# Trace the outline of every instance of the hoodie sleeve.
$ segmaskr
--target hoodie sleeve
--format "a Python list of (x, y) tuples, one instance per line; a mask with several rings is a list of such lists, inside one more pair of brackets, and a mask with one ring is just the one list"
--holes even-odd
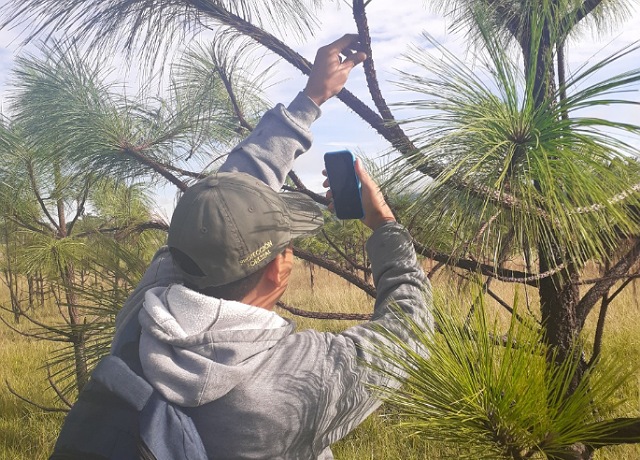
[(398, 316), (398, 311), (426, 329), (433, 328), (430, 308), (432, 304), (430, 286), (417, 260), (410, 235), (402, 226), (396, 223), (389, 223), (375, 231), (367, 243), (367, 249), (371, 260), (374, 279), (378, 291), (372, 320), (348, 329), (340, 334), (326, 334), (328, 350), (324, 370), (325, 394), (322, 402), (325, 409), (320, 416), (316, 450), (320, 451), (343, 437), (358, 425), (381, 404), (367, 387), (399, 387), (398, 382), (389, 379), (373, 368), (386, 365), (375, 353), (373, 344), (382, 341), (388, 343), (379, 332), (382, 328), (394, 334), (400, 341), (410, 344), (414, 341), (409, 331), (403, 326), (404, 322)]
[(280, 104), (266, 113), (250, 135), (233, 149), (219, 171), (224, 172), (245, 172), (261, 180), (275, 190), (279, 190), (284, 183), (286, 176), (291, 169), (295, 158), (310, 148), (312, 140), (312, 136), (309, 127), (321, 114), (320, 108), (309, 98), (300, 92), (286, 109)]

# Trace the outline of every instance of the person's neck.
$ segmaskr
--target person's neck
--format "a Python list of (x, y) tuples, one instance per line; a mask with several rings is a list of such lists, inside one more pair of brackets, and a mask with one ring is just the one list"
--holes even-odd
[(271, 311), (273, 310), (277, 301), (272, 299), (270, 295), (266, 295), (260, 292), (255, 289), (253, 289), (242, 299), (239, 301), (245, 304), (250, 305), (261, 308)]

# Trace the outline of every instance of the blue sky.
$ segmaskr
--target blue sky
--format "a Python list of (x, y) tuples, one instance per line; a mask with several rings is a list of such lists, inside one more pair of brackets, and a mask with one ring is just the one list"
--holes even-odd
[[(447, 33), (451, 25), (445, 18), (425, 8), (425, 2), (414, 0), (374, 0), (368, 7), (368, 19), (373, 42), (373, 53), (377, 72), (382, 84), (383, 92), (389, 103), (411, 97), (397, 89), (392, 82), (397, 79), (397, 69), (410, 70), (410, 64), (402, 59), (408, 45), (424, 43), (421, 33), (425, 30), (461, 58), (469, 55), (464, 37)], [(348, 148), (362, 152), (371, 157), (378, 157), (389, 148), (387, 143), (376, 133), (335, 98), (322, 106), (324, 116), (313, 125), (314, 145), (310, 151), (298, 160), (295, 169), (309, 187), (317, 191), (321, 191), (322, 154), (326, 151)], [(580, 65), (588, 61), (592, 63), (627, 44), (640, 39), (640, 12), (636, 11), (635, 15), (612, 34), (596, 38), (587, 34), (572, 42), (568, 49), (569, 71), (576, 71)], [(331, 41), (346, 33), (355, 31), (351, 12), (343, 2), (330, 2), (331, 7), (321, 13), (319, 26), (315, 35), (294, 43), (292, 47), (308, 59), (312, 61), (318, 47)], [(276, 84), (268, 90), (268, 97), (273, 102), (287, 103), (304, 87), (306, 78), (284, 62), (278, 68)], [(8, 76), (15, 57), (21, 51), (19, 34), (15, 31), (3, 30), (0, 34), (0, 105), (6, 100)], [(365, 102), (370, 102), (362, 70), (357, 68), (352, 75), (347, 87)], [(163, 214), (169, 215), (173, 206), (174, 190), (161, 190), (157, 195), (157, 203)], [(638, 121), (640, 110), (634, 109), (613, 112), (604, 108), (596, 115)], [(127, 69), (123, 60), (115, 58), (115, 75), (120, 78), (127, 77), (135, 87), (136, 69)], [(640, 61), (636, 52), (634, 59), (621, 60), (613, 71), (623, 71), (637, 65)], [(7, 0), (0, 0), (0, 10), (6, 5)], [(637, 93), (630, 96), (639, 101), (640, 97)], [(403, 118), (403, 111), (398, 111), (397, 118)]]

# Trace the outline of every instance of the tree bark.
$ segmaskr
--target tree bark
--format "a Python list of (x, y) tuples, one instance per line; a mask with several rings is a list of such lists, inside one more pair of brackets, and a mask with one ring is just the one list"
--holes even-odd
[[(76, 385), (79, 393), (88, 381), (89, 374), (86, 359), (86, 345), (81, 316), (78, 311), (78, 307), (74, 290), (75, 278), (75, 271), (72, 263), (58, 260), (58, 267), (62, 282), (66, 301), (70, 324), (72, 329), (70, 337), (74, 352)], [(56, 205), (58, 217), (58, 233), (57, 238), (62, 239), (68, 237), (64, 202), (58, 185), (62, 182), (60, 170), (58, 165), (54, 165), (54, 175), (56, 183), (56, 192), (58, 196), (56, 201)]]

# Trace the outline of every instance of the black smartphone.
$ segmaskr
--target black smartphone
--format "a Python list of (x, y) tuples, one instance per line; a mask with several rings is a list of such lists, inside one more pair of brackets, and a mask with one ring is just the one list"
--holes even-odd
[(364, 217), (364, 213), (361, 196), (361, 186), (360, 181), (355, 171), (355, 156), (347, 150), (332, 152), (327, 152), (324, 156), (325, 167), (330, 188), (333, 196), (333, 200), (336, 216), (341, 219), (360, 219)]

